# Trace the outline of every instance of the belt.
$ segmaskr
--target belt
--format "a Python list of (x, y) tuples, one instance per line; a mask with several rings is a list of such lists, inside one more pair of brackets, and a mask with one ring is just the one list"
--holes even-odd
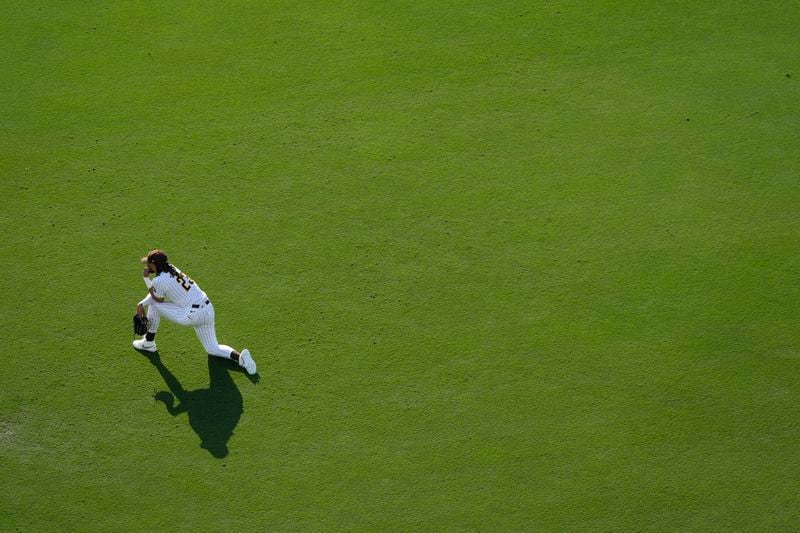
[(211, 302), (207, 299), (201, 304), (192, 304), (191, 307), (195, 309), (197, 309), (204, 305), (207, 305)]

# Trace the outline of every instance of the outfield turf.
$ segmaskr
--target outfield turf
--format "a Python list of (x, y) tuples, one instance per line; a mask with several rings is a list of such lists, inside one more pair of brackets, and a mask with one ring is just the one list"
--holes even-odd
[[(800, 5), (797, 1), (329, 2), (249, 1), (61, 2), (0, 0), (0, 173), (3, 371), (0, 375), (0, 530), (786, 530), (800, 530), (800, 335), (798, 331), (800, 220)], [(219, 341), (251, 350), (260, 368), (257, 382), (223, 360), (209, 360), (191, 330), (164, 322), (158, 340), (160, 358), (150, 360), (131, 348), (130, 317), (145, 292), (138, 257), (159, 246), (207, 292), (216, 306)], [(170, 387), (188, 392), (168, 410), (164, 401)]]

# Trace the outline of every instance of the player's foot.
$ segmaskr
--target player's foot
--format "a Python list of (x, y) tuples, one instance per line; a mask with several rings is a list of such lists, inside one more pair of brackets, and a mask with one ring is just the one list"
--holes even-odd
[(148, 341), (144, 339), (134, 340), (132, 343), (134, 347), (138, 350), (146, 351), (151, 352), (157, 352), (157, 347), (155, 341)]
[(240, 356), (239, 363), (241, 367), (245, 368), (245, 369), (250, 376), (256, 374), (256, 363), (252, 358), (248, 349), (243, 349)]

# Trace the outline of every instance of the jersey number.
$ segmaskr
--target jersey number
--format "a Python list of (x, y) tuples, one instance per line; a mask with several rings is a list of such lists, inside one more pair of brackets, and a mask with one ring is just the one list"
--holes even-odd
[(195, 282), (183, 273), (179, 273), (176, 278), (176, 281), (188, 292), (191, 288), (191, 287)]

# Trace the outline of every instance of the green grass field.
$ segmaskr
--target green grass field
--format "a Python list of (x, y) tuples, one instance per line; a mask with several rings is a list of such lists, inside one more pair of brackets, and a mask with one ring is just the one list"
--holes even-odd
[[(800, 337), (798, 321), (800, 258), (800, 70), (798, 1), (282, 2), (64, 2), (0, 0), (0, 229), (3, 235), (3, 368), (0, 379), (0, 530), (307, 530), (543, 530), (800, 530)], [(163, 322), (158, 339), (160, 358), (149, 359), (131, 348), (130, 317), (145, 292), (138, 257), (158, 246), (201, 285), (215, 304), (219, 341), (252, 351), (260, 370), (256, 381), (225, 360), (209, 359), (190, 329)], [(168, 410), (163, 390), (187, 390)]]

